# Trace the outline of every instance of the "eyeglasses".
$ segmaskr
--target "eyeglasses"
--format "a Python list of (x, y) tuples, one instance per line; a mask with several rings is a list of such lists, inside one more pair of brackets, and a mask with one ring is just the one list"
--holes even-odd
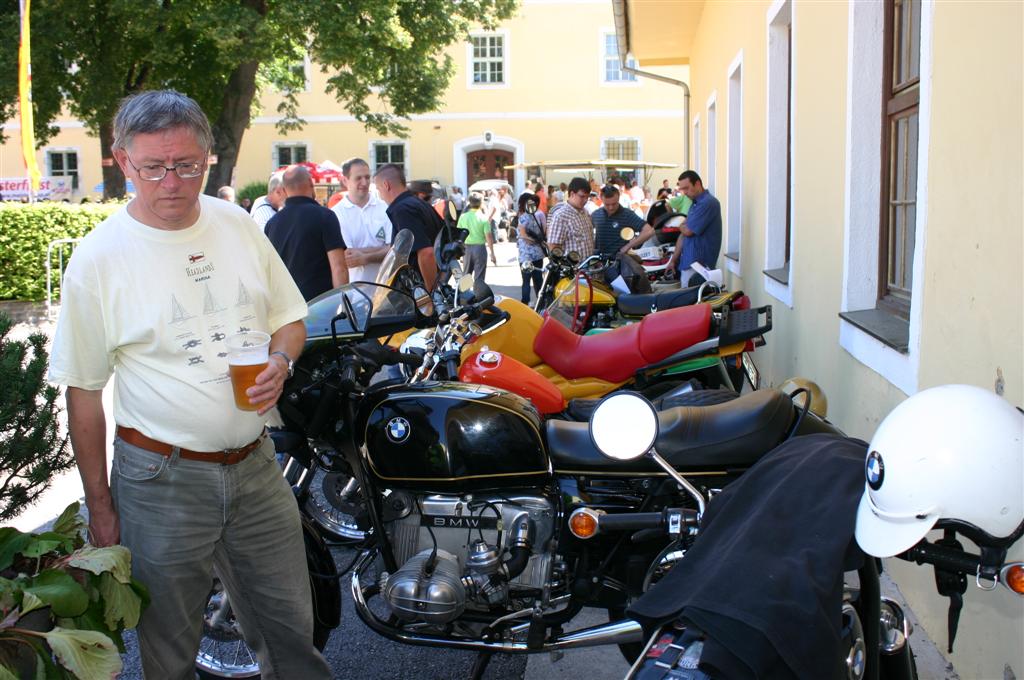
[(172, 166), (164, 166), (160, 164), (153, 164), (140, 166), (136, 166), (131, 160), (126, 151), (125, 155), (130, 165), (138, 172), (140, 179), (148, 181), (160, 181), (164, 179), (168, 171), (173, 170), (180, 179), (190, 179), (198, 177), (202, 175), (205, 169), (205, 160), (201, 162), (181, 163), (177, 163)]

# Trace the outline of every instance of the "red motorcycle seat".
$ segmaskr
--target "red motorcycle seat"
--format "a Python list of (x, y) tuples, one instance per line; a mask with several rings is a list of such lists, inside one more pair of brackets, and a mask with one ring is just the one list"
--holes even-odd
[(550, 316), (545, 319), (534, 341), (534, 351), (546, 363), (566, 379), (597, 378), (611, 382), (623, 382), (631, 378), (636, 371), (644, 366), (660, 361), (696, 343), (707, 339), (710, 328), (711, 308), (708, 303), (651, 313), (638, 323), (614, 329), (605, 333), (585, 336), (577, 335)]

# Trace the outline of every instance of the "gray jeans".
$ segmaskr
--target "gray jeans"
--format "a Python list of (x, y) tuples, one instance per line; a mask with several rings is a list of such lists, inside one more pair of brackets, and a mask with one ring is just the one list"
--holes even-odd
[(248, 643), (258, 657), (263, 678), (330, 678), (331, 670), (313, 644), (313, 618), (310, 588), (298, 507), (276, 461), (273, 442), (269, 437), (241, 463), (228, 465), (181, 459), (175, 450), (170, 459), (115, 439), (110, 485), (120, 521), (121, 543), (132, 551), (132, 575), (147, 586), (152, 600), (139, 622), (138, 632), (144, 675), (149, 679), (182, 680), (194, 678), (194, 663), (201, 636), (204, 611), (211, 586), (214, 567), (221, 578)]
[(473, 274), (476, 280), (484, 280), (488, 261), (488, 253), (485, 245), (480, 244), (478, 245), (466, 245), (464, 258), (465, 262), (465, 274)]

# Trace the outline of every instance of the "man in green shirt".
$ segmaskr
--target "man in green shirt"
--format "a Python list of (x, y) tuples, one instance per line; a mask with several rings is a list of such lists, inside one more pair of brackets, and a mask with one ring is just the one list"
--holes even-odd
[(673, 211), (684, 215), (688, 214), (692, 201), (682, 191), (681, 185), (682, 183), (682, 174), (677, 181), (677, 185), (679, 192), (678, 194), (669, 199), (668, 203)]
[(493, 247), (493, 240), (489, 222), (480, 212), (481, 202), (479, 195), (471, 194), (468, 200), (469, 210), (462, 214), (458, 220), (457, 227), (461, 229), (466, 229), (469, 233), (465, 241), (464, 269), (466, 274), (474, 274), (478, 279), (484, 280), (487, 264), (487, 253), (490, 252), (490, 262), (496, 265), (496, 259)]

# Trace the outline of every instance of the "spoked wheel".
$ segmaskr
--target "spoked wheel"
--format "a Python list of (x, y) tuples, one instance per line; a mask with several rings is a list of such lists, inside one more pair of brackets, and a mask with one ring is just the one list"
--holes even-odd
[[(203, 632), (195, 664), (197, 675), (203, 680), (216, 678), (251, 679), (260, 677), (260, 669), (255, 653), (244, 640), (241, 628), (234, 614), (228, 596), (219, 579), (215, 577), (203, 619)], [(323, 651), (332, 629), (314, 617), (314, 644), (318, 650)]]
[(226, 592), (219, 579), (215, 579), (208, 601), (203, 622), (203, 634), (196, 660), (196, 669), (200, 678), (256, 678), (261, 674), (255, 654), (244, 641), (240, 627), (235, 617)]
[(367, 533), (358, 527), (355, 517), (361, 510), (362, 497), (358, 482), (346, 472), (329, 472), (317, 468), (305, 506), (305, 511), (318, 526), (336, 540), (346, 542), (360, 542), (366, 539)]

